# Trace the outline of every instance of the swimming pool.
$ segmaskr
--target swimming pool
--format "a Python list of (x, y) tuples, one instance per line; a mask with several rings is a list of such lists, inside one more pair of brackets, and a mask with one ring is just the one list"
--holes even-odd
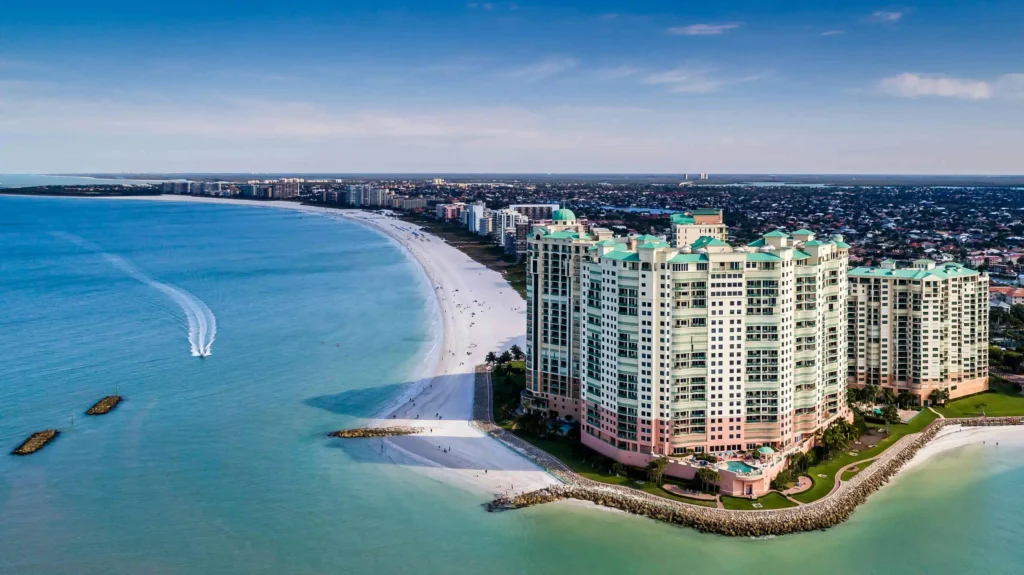
[(750, 473), (756, 471), (756, 469), (752, 467), (741, 461), (728, 461), (727, 464), (728, 470), (737, 473)]

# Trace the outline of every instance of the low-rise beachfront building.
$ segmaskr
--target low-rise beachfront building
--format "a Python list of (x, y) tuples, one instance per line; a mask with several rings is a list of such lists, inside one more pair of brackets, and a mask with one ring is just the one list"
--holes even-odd
[(579, 378), (580, 364), (578, 353), (580, 346), (580, 292), (579, 275), (581, 259), (593, 243), (612, 238), (611, 230), (598, 229), (588, 230), (586, 225), (578, 222), (573, 212), (567, 209), (559, 209), (552, 213), (551, 221), (535, 227), (527, 239), (527, 280), (526, 379), (529, 398), (527, 408), (549, 416), (575, 420), (579, 419), (580, 399)]
[(673, 245), (677, 247), (689, 246), (702, 237), (708, 237), (723, 241), (728, 241), (728, 228), (724, 223), (723, 210), (706, 208), (670, 216), (673, 234)]
[[(759, 496), (769, 489), (771, 479), (785, 466), (785, 454), (812, 446), (815, 434), (837, 418), (848, 416), (845, 404), (846, 343), (845, 339), (846, 279), (849, 246), (838, 236), (821, 242), (804, 229), (792, 236), (776, 230), (747, 246), (734, 247), (717, 237), (701, 236), (688, 245), (674, 247), (656, 236), (603, 239), (586, 248), (579, 270), (583, 329), (580, 339), (582, 443), (615, 460), (642, 467), (655, 457), (672, 456), (666, 474), (691, 479), (701, 465), (691, 454), (711, 453), (727, 460), (718, 464), (723, 493)], [(744, 458), (742, 454), (761, 447), (766, 455), (760, 461)]]
[(988, 390), (988, 336), (989, 280), (988, 275), (955, 263), (936, 264), (933, 260), (920, 259), (904, 267), (889, 259), (877, 267), (858, 267), (850, 271), (848, 308), (849, 356), (848, 383), (855, 386), (875, 385), (898, 393), (905, 390), (918, 396), (926, 404), (933, 389), (947, 390), (951, 399)]

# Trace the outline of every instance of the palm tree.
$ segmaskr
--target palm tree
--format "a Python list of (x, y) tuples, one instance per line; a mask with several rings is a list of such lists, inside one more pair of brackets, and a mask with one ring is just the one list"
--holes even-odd
[(880, 397), (881, 403), (888, 405), (895, 403), (897, 398), (895, 394), (892, 389), (887, 387), (882, 390), (881, 399)]
[(498, 358), (499, 363), (504, 364), (508, 364), (512, 359), (512, 354), (508, 351), (504, 351)]
[(486, 355), (485, 360), (488, 364), (492, 364), (493, 365), (497, 360), (498, 359), (496, 354), (492, 351)]
[(911, 406), (917, 400), (917, 396), (913, 395), (909, 391), (904, 389), (905, 390), (900, 390), (898, 395), (896, 399), (897, 405), (902, 408), (906, 408)]
[(620, 462), (615, 462), (612, 466), (613, 473), (617, 476), (626, 476), (626, 471), (625, 466)]
[(522, 360), (524, 356), (522, 349), (517, 345), (513, 345), (510, 350), (513, 359), (517, 361)]
[(648, 479), (660, 487), (662, 485), (664, 472), (668, 464), (668, 459), (665, 457), (659, 457), (647, 463)]
[(928, 397), (929, 400), (932, 405), (944, 405), (949, 398), (949, 394), (948, 390), (942, 389), (933, 389), (930, 393)]
[(701, 482), (703, 491), (707, 491), (709, 485), (717, 483), (721, 478), (721, 476), (719, 472), (709, 467), (702, 467), (697, 470), (696, 476)]
[(878, 394), (878, 387), (873, 384), (867, 384), (863, 389), (862, 401), (868, 403), (872, 403), (876, 401)]

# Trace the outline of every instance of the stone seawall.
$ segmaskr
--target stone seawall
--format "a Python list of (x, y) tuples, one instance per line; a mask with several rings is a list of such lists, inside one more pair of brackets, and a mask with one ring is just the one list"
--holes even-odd
[(514, 449), (561, 480), (563, 484), (511, 497), (500, 497), (484, 506), (490, 511), (511, 510), (566, 499), (577, 499), (670, 523), (694, 528), (700, 531), (725, 535), (754, 537), (787, 534), (828, 528), (844, 521), (874, 492), (884, 485), (925, 445), (943, 428), (948, 425), (981, 426), (1024, 425), (1024, 417), (1014, 417), (974, 419), (936, 419), (919, 433), (903, 437), (854, 477), (841, 483), (831, 494), (815, 502), (785, 509), (754, 511), (737, 511), (690, 505), (625, 487), (600, 483), (585, 478), (572, 471), (556, 458), (495, 425), (491, 420), (489, 373), (478, 367), (474, 403), (474, 426)]

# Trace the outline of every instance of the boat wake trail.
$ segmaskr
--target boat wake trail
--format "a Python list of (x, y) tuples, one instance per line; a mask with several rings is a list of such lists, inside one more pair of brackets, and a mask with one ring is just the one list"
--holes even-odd
[(130, 262), (119, 256), (104, 252), (99, 246), (77, 236), (61, 232), (52, 232), (53, 235), (71, 242), (99, 255), (128, 276), (161, 292), (179, 306), (186, 318), (188, 327), (188, 340), (190, 344), (192, 357), (204, 357), (212, 354), (212, 346), (216, 337), (217, 330), (216, 317), (207, 305), (194, 295), (179, 287), (156, 280)]

